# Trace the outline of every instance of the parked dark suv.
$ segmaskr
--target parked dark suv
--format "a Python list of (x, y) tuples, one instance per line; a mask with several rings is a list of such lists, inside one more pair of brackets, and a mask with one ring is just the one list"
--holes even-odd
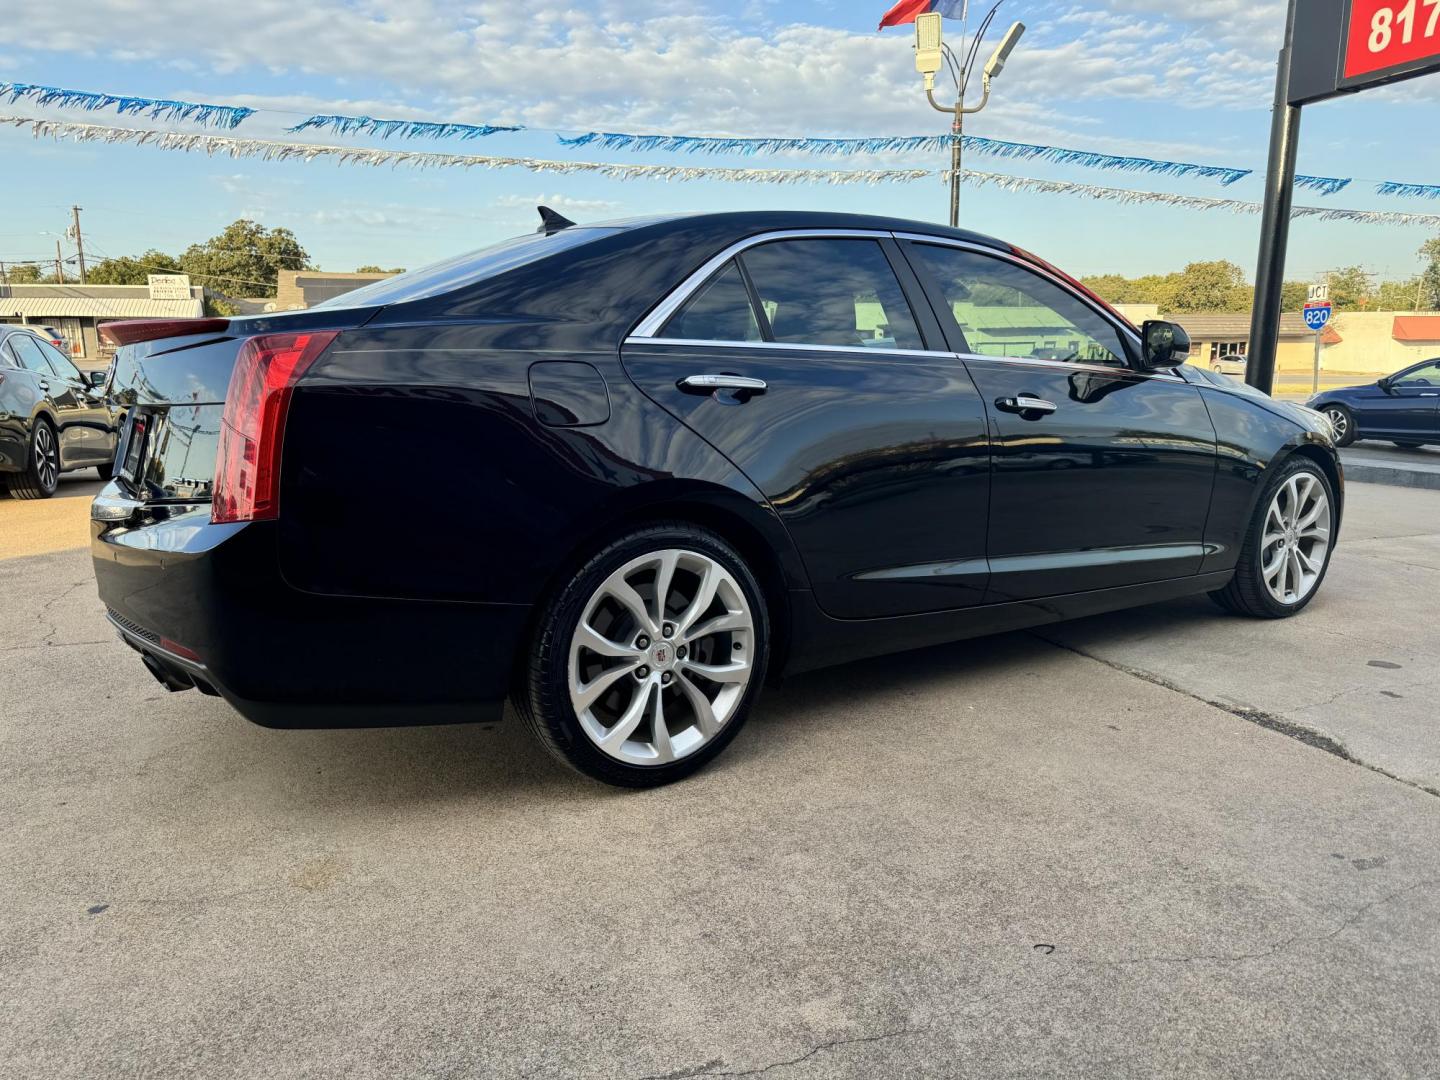
[(0, 477), (14, 497), (25, 499), (47, 498), (55, 493), (60, 473), (95, 466), (103, 479), (110, 479), (116, 446), (116, 418), (102, 391), (103, 371), (86, 376), (60, 351), (26, 327), (0, 325)]
[(1236, 612), (1275, 619), (1301, 611), (1319, 591), (1339, 527), (1344, 487), (1325, 418), (1185, 364), (1190, 342), (1180, 327), (1156, 320), (1138, 328), (1046, 261), (994, 238), (918, 222), (840, 214), (753, 212), (648, 219), (585, 227), (549, 219), (543, 231), (366, 287), (309, 310), (239, 319), (119, 325), (112, 389), (128, 412), (115, 479), (93, 504), (93, 562), (111, 622), (166, 686), (221, 694), (253, 721), (282, 728), (495, 719), (507, 694), (550, 751), (582, 772), (616, 784), (645, 785), (675, 780), (714, 758), (737, 733), (767, 676), (1201, 592)]

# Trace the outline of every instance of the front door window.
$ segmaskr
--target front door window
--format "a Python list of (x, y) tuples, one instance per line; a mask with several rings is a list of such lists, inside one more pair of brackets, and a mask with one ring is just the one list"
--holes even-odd
[(1079, 298), (1040, 275), (1009, 261), (968, 250), (928, 244), (913, 244), (909, 250), (936, 283), (963, 336), (965, 353), (986, 357), (1007, 357), (1126, 366), (1126, 350), (1116, 327)]

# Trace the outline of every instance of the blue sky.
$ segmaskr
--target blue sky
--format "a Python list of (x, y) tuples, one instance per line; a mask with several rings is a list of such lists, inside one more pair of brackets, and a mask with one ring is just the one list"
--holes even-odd
[[(522, 124), (533, 128), (739, 135), (866, 135), (943, 133), (948, 121), (926, 106), (912, 62), (910, 29), (873, 30), (887, 3), (793, 2), (452, 3), (435, 0), (256, 0), (224, 7), (163, 0), (70, 0), (39, 34), (18, 18), (0, 18), (0, 80), (233, 104), (263, 109), (235, 135), (378, 146), (377, 138), (284, 134), (284, 127), (313, 112), (364, 113), (384, 117)], [(241, 160), (122, 146), (52, 142), (7, 127), (0, 135), (7, 170), (0, 258), (51, 257), (73, 202), (83, 206), (88, 255), (134, 254), (147, 247), (176, 251), (243, 215), (294, 230), (320, 267), (344, 271), (364, 263), (412, 267), (534, 227), (534, 205), (543, 200), (581, 221), (656, 212), (769, 207), (844, 209), (943, 220), (947, 196), (939, 180), (871, 187), (774, 186), (535, 175), (521, 171), (435, 171)], [(1029, 27), (985, 111), (967, 121), (969, 134), (1253, 168), (1255, 175), (1225, 188), (1214, 182), (972, 157), (970, 168), (1121, 187), (1259, 200), (1283, 2), (1271, 0), (1115, 0), (1109, 3), (1006, 0), (996, 25), (1019, 19)], [(1259, 217), (1148, 206), (1123, 206), (1070, 196), (971, 188), (963, 194), (962, 224), (1012, 240), (1075, 272), (1165, 272), (1197, 259), (1229, 258), (1253, 271)], [(1306, 109), (1299, 169), (1315, 174), (1440, 183), (1440, 144), (1435, 139), (1440, 76)], [(1387, 278), (1414, 274), (1424, 228), (1297, 221), (1292, 229), (1290, 277), (1357, 263)], [(633, 162), (843, 168), (946, 165), (942, 155), (739, 159), (566, 149), (550, 133), (530, 132), (463, 143), (390, 140), (406, 149)], [(1440, 213), (1437, 202), (1381, 197), (1359, 182), (1335, 197), (1301, 192), (1297, 202)], [(21, 103), (0, 106), (0, 115), (201, 130)]]

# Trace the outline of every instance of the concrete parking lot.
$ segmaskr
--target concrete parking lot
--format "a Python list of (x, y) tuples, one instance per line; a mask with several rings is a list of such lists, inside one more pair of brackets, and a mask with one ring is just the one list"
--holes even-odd
[(587, 783), (552, 763), (513, 721), (486, 727), (280, 733), (254, 728), (213, 698), (164, 692), (103, 625), (80, 529), (28, 547), (14, 540), (31, 505), (0, 501), (0, 708), (0, 1060), (12, 1076), (597, 1077), (1430, 1076), (1440, 1057), (1440, 772), (1435, 701), (1440, 681), (1440, 492), (1354, 484), (1330, 580), (1309, 611), (1283, 624), (1236, 620), (1201, 599), (873, 661), (795, 679), (767, 695), (746, 732), (711, 770), (666, 790), (628, 794)]

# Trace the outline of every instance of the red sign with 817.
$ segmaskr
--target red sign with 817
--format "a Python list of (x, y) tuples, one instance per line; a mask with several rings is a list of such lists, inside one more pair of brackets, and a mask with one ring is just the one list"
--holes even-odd
[(1440, 55), (1440, 0), (1352, 0), (1343, 73), (1346, 79), (1360, 76)]

